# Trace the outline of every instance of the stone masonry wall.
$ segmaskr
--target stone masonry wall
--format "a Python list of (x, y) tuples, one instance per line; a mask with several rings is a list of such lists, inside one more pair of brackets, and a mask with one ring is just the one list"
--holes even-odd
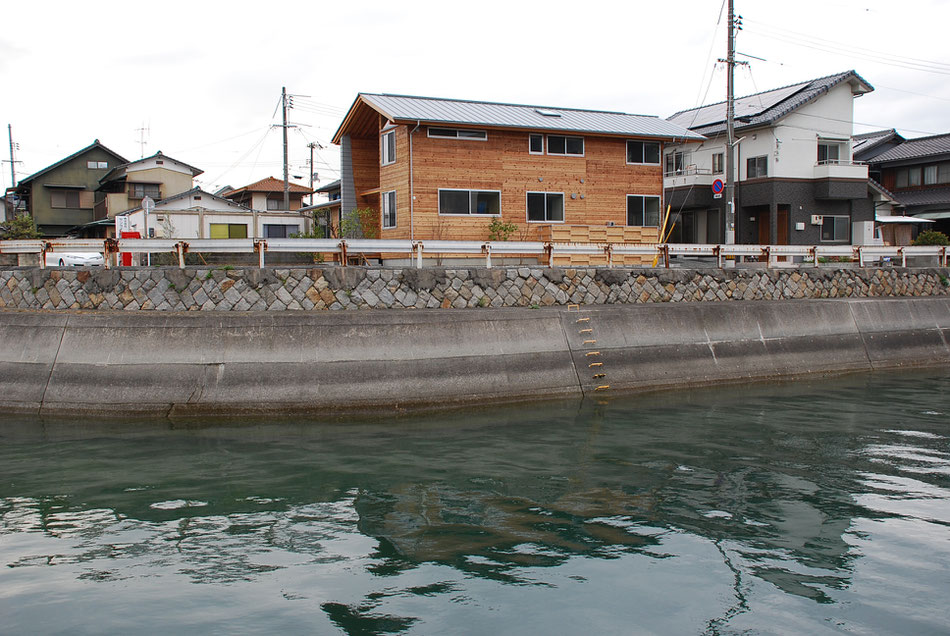
[(621, 304), (676, 302), (918, 296), (947, 296), (949, 269), (872, 268), (858, 269), (639, 269), (508, 267), (484, 268), (391, 268), (369, 267), (279, 268), (196, 268), (45, 269), (11, 268), (0, 271), (0, 308), (189, 311), (205, 310), (230, 311), (340, 310), (382, 308), (442, 308), (523, 307), (575, 304)]

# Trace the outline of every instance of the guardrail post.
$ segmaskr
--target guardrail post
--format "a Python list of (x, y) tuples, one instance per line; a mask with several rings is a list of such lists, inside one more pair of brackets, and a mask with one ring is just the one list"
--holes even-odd
[(670, 258), (669, 247), (666, 243), (661, 246), (661, 250), (663, 254), (664, 262), (664, 267), (668, 269), (670, 268)]
[(347, 254), (347, 246), (345, 240), (341, 240), (339, 244), (341, 257), (341, 266), (346, 268), (348, 259)]
[(110, 269), (111, 267), (110, 263), (115, 263), (118, 267), (118, 262), (117, 260), (119, 253), (118, 239), (114, 238), (105, 238), (103, 246), (103, 260), (104, 268)]
[(254, 251), (258, 252), (259, 260), (259, 268), (263, 269), (264, 265), (264, 254), (267, 248), (267, 244), (265, 240), (258, 239), (254, 239)]
[(607, 267), (612, 269), (612, 244), (607, 243), (604, 248), (606, 256)]
[(178, 258), (179, 265), (180, 269), (185, 269), (185, 262), (184, 255), (187, 250), (187, 243), (181, 242), (176, 243), (176, 251)]
[(945, 246), (941, 248), (941, 266), (943, 267), (947, 267), (947, 249)]
[(813, 259), (813, 267), (819, 267), (819, 261), (818, 250), (817, 246), (812, 246), (809, 251)]
[(420, 242), (415, 243), (416, 255), (416, 268), (422, 268), (423, 264), (423, 244)]
[(772, 259), (770, 246), (763, 246), (762, 250), (762, 254), (765, 258), (766, 264), (767, 269), (772, 267)]
[(723, 262), (721, 249), (721, 245), (713, 245), (713, 254), (717, 260), (717, 267), (722, 270), (723, 267)]
[(857, 253), (858, 259), (859, 267), (863, 268), (864, 264), (863, 247), (861, 246), (857, 246), (854, 251)]
[(906, 255), (903, 247), (899, 247), (898, 251), (901, 257), (902, 267), (906, 267)]
[(544, 253), (547, 259), (548, 267), (554, 267), (554, 253), (553, 244), (549, 242), (544, 242)]
[(492, 268), (491, 253), (491, 243), (487, 243), (482, 245), (482, 250), (486, 257), (486, 268)]

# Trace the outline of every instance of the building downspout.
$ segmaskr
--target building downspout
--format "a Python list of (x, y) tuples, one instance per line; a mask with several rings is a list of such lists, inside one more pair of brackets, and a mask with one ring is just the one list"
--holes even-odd
[(410, 200), (410, 240), (414, 240), (414, 191), (413, 168), (413, 151), (412, 136), (421, 127), (421, 120), (417, 120), (416, 127), (409, 132), (409, 156)]

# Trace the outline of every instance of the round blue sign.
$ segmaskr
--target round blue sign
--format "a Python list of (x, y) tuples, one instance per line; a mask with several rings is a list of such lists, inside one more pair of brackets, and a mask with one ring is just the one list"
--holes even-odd
[(724, 186), (722, 179), (716, 179), (712, 184), (712, 189), (715, 194), (719, 194), (723, 192)]

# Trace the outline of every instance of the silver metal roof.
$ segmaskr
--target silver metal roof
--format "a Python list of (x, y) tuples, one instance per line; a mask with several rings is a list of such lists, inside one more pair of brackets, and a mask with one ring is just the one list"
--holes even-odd
[(360, 96), (369, 104), (392, 120), (413, 120), (431, 123), (513, 128), (547, 131), (558, 131), (578, 133), (621, 135), (663, 139), (686, 139), (701, 140), (705, 138), (681, 126), (658, 117), (623, 113), (562, 108), (406, 96), (364, 93)]

